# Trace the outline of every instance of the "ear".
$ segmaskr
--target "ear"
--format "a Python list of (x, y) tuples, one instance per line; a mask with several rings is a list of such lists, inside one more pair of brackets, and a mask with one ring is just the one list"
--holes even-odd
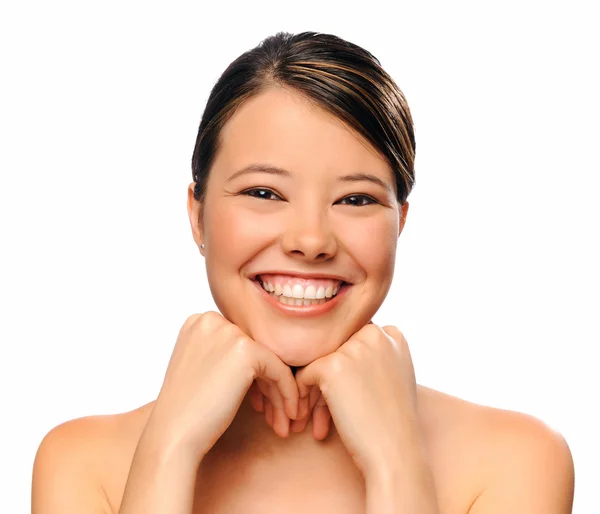
[(190, 224), (194, 240), (198, 246), (201, 254), (204, 255), (204, 251), (201, 246), (204, 240), (202, 213), (202, 203), (198, 201), (194, 198), (194, 190), (196, 183), (192, 182), (188, 187), (187, 195), (187, 207)]
[(404, 227), (409, 207), (409, 202), (405, 201), (403, 205), (400, 208), (400, 220), (398, 236), (399, 237)]

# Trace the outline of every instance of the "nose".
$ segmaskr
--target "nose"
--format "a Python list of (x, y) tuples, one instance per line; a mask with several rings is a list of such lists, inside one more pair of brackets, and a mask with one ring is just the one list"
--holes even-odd
[(282, 238), (282, 246), (284, 251), (287, 255), (307, 261), (314, 261), (319, 262), (326, 261), (334, 257), (338, 250), (338, 242), (331, 228), (327, 218), (327, 214), (322, 212), (306, 212), (304, 209), (302, 212), (296, 211), (292, 214)]

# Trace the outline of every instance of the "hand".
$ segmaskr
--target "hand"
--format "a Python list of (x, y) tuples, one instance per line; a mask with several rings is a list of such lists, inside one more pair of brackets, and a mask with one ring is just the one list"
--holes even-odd
[[(268, 383), (260, 379), (254, 381), (249, 390), (249, 395), (251, 404), (255, 411), (265, 414), (265, 419), (268, 425), (273, 428), (275, 433), (283, 437), (287, 437), (293, 425), (298, 417), (294, 418), (288, 418), (287, 414), (281, 409), (274, 408), (272, 402), (270, 402), (268, 394), (265, 392), (265, 387), (268, 387)], [(296, 368), (291, 366), (292, 374), (295, 374)], [(307, 416), (305, 425), (309, 421)]]
[(170, 447), (174, 444), (183, 454), (191, 455), (199, 462), (231, 424), (247, 392), (255, 380), (276, 413), (274, 429), (281, 437), (287, 436), (289, 429), (289, 420), (297, 415), (298, 392), (296, 383), (289, 367), (267, 348), (255, 342), (240, 329), (215, 311), (190, 316), (183, 325), (173, 351), (161, 390), (146, 426), (151, 428), (153, 434), (158, 434), (159, 441)]
[[(391, 326), (381, 328), (373, 324), (367, 324), (334, 352), (318, 359), (297, 372), (296, 379), (300, 396), (298, 419), (314, 405), (313, 418), (313, 435), (319, 439), (326, 437), (332, 417), (342, 441), (358, 467), (365, 476), (388, 460), (402, 456), (403, 443), (411, 440), (418, 428), (416, 400), (416, 386), (414, 370), (407, 342), (399, 330)], [(321, 392), (319, 399), (315, 389)], [(298, 426), (301, 421), (293, 421)]]

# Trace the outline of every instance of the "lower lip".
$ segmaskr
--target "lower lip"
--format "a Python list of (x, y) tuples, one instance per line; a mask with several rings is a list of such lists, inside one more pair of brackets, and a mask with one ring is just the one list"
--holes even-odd
[(344, 284), (333, 298), (325, 303), (312, 305), (302, 306), (289, 305), (281, 303), (280, 301), (266, 292), (257, 280), (252, 280), (255, 286), (266, 301), (282, 313), (299, 317), (306, 317), (322, 315), (329, 312), (337, 306), (341, 300), (347, 293), (350, 288), (350, 284)]

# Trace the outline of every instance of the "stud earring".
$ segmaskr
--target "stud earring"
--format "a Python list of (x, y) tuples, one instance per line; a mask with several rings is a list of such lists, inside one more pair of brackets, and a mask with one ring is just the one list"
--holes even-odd
[(205, 249), (205, 245), (203, 242), (200, 247), (203, 251)]

